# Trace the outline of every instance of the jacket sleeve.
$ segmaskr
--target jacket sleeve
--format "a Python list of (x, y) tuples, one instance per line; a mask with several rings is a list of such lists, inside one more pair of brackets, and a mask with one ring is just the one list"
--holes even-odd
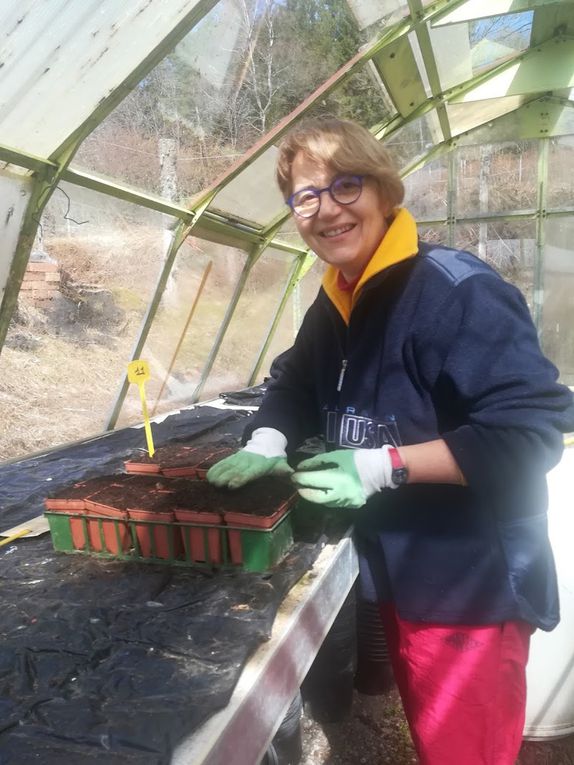
[(283, 433), (287, 437), (289, 451), (295, 449), (308, 437), (316, 435), (320, 432), (320, 414), (318, 410), (314, 379), (313, 345), (314, 341), (313, 322), (313, 306), (311, 306), (304, 319), (293, 346), (274, 360), (271, 369), (271, 378), (260, 408), (244, 432), (243, 438), (244, 443), (257, 427), (272, 427)]
[(439, 429), (461, 469), (470, 487), (479, 490), (503, 492), (508, 484), (537, 473), (542, 476), (559, 461), (563, 447), (563, 433), (574, 430), (574, 408), (572, 394), (568, 388), (557, 383), (558, 371), (541, 352), (536, 331), (523, 296), (518, 290), (494, 274), (472, 275), (453, 288), (437, 319), (435, 332), (427, 345), (427, 360), (434, 371), (432, 393), (439, 419)]

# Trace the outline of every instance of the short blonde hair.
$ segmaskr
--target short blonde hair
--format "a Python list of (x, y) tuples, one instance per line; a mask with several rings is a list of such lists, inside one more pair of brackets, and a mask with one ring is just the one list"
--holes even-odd
[(310, 159), (331, 168), (338, 174), (368, 175), (376, 179), (384, 197), (393, 207), (401, 204), (404, 198), (404, 186), (388, 152), (376, 138), (365, 128), (351, 121), (334, 118), (313, 118), (301, 122), (288, 132), (279, 145), (279, 153), (277, 165), (277, 180), (284, 197), (288, 198), (292, 192), (292, 165), (296, 155), (301, 151)]

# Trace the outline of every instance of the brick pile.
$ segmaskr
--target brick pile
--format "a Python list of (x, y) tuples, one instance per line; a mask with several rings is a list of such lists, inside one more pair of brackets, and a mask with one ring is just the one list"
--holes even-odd
[(29, 262), (24, 277), (20, 292), (20, 296), (24, 298), (27, 302), (31, 302), (35, 304), (41, 304), (53, 298), (58, 293), (60, 282), (59, 266), (55, 263), (45, 262)]

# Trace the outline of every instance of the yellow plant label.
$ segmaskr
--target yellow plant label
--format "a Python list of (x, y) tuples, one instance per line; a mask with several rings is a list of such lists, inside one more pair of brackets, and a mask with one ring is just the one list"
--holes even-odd
[(134, 360), (128, 364), (128, 381), (138, 385), (150, 379), (149, 365), (146, 361), (140, 360)]
[(144, 421), (144, 427), (148, 449), (149, 456), (153, 457), (155, 450), (152, 436), (151, 427), (145, 395), (145, 388), (144, 384), (146, 380), (150, 379), (150, 375), (148, 363), (142, 360), (134, 360), (128, 364), (127, 372), (128, 372), (128, 382), (138, 385), (141, 402)]

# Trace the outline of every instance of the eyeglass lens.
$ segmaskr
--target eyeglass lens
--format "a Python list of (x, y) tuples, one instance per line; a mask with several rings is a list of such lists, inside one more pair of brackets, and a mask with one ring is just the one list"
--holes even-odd
[(362, 178), (359, 176), (349, 176), (345, 175), (336, 177), (329, 186), (322, 190), (311, 188), (302, 190), (292, 196), (292, 207), (295, 213), (302, 217), (310, 217), (316, 214), (320, 208), (322, 192), (327, 191), (335, 202), (345, 205), (350, 204), (357, 200), (361, 194), (362, 186)]

